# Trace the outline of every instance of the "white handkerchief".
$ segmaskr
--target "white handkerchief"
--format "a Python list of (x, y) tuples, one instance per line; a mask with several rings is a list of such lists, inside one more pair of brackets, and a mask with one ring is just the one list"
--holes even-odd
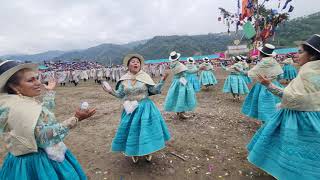
[(44, 149), (49, 158), (50, 159), (58, 162), (62, 162), (65, 158), (65, 153), (67, 149), (66, 145), (62, 142), (60, 142), (52, 146), (45, 148)]
[(104, 81), (102, 83), (103, 87), (110, 91), (112, 90), (112, 89), (108, 82)]
[(127, 114), (129, 114), (133, 112), (138, 106), (138, 104), (139, 106), (138, 101), (125, 101), (123, 104), (125, 110)]
[(182, 83), (184, 85), (188, 84), (187, 83), (187, 80), (183, 77), (182, 76), (179, 80), (181, 84)]

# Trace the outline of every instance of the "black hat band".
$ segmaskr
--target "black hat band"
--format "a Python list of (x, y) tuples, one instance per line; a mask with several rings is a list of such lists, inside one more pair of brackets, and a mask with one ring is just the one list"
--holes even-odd
[(271, 49), (265, 46), (264, 46), (261, 51), (262, 53), (267, 54), (272, 54), (274, 50), (275, 49)]
[(173, 56), (171, 56), (171, 59), (177, 59), (178, 55), (176, 54)]
[(0, 66), (0, 75), (4, 74), (3, 73), (16, 66), (20, 64), (14, 61), (9, 61), (7, 62), (6, 62)]

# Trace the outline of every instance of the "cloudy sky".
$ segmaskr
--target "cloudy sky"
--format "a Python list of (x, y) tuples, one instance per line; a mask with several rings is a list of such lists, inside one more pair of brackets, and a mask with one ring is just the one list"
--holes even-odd
[[(62, 50), (83, 49), (103, 43), (123, 43), (150, 38), (157, 35), (186, 35), (203, 34), (221, 32), (225, 32), (226, 28), (222, 23), (217, 21), (219, 14), (218, 7), (223, 7), (229, 11), (236, 12), (237, 0), (19, 0), (15, 1), (11, 0), (1, 0), (0, 11), (0, 55), (16, 53), (37, 53), (49, 50)], [(296, 7), (291, 17), (296, 17), (310, 14), (315, 12), (320, 11), (319, 0), (293, 0), (292, 5)], [(276, 7), (279, 0), (269, 0), (268, 5)]]

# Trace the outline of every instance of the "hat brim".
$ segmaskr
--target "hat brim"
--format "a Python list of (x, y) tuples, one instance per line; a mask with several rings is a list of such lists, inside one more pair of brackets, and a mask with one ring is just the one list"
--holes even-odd
[(262, 53), (269, 56), (276, 56), (277, 55), (276, 52), (273, 51), (272, 54), (264, 53), (266, 52), (262, 51), (263, 47), (259, 47), (258, 50)]
[(15, 74), (17, 72), (22, 69), (30, 69), (34, 71), (37, 71), (38, 69), (38, 65), (36, 64), (30, 63), (26, 63), (24, 64), (20, 64), (8, 70), (2, 74), (0, 76), (0, 93), (5, 93), (4, 87), (11, 76)]
[(126, 66), (128, 66), (128, 64), (129, 60), (133, 58), (134, 57), (138, 58), (140, 60), (141, 66), (144, 64), (144, 59), (142, 55), (138, 54), (129, 54), (125, 56), (123, 60), (123, 64)]
[(169, 56), (169, 61), (175, 61), (179, 59), (181, 55), (180, 53), (177, 53), (177, 57), (174, 59), (171, 58), (171, 56)]
[(301, 43), (307, 45), (308, 46), (320, 53), (320, 50), (316, 48), (312, 45), (307, 42), (303, 42), (305, 43)]

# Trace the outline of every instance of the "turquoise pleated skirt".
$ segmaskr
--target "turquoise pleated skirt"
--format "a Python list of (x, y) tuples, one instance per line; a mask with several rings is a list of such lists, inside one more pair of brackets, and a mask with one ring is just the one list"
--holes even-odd
[(218, 82), (213, 72), (211, 70), (209, 71), (202, 71), (200, 75), (200, 84), (204, 86), (211, 86), (217, 84)]
[(168, 112), (181, 112), (192, 111), (196, 108), (197, 104), (196, 95), (195, 91), (191, 83), (187, 82), (187, 83), (188, 84), (184, 85), (179, 81), (179, 77), (175, 76), (173, 79), (168, 91), (164, 104), (164, 110)]
[(241, 75), (247, 84), (251, 84), (253, 81), (252, 80), (248, 75), (241, 73)]
[(47, 154), (41, 149), (36, 153), (32, 153), (25, 155), (19, 156), (15, 156), (10, 153), (8, 153), (4, 161), (0, 171), (0, 179), (3, 180), (70, 180), (68, 179), (77, 180), (86, 180), (87, 178), (78, 161), (69, 150), (66, 151), (65, 158), (64, 162), (57, 162), (52, 160), (48, 158)]
[(297, 70), (296, 67), (290, 64), (286, 64), (283, 66), (283, 70), (284, 72), (282, 78), (287, 80), (291, 80), (295, 78), (296, 78), (297, 74)]
[(168, 130), (167, 126), (159, 110), (153, 102), (148, 98), (147, 98), (140, 101), (138, 106), (132, 114), (128, 114), (124, 111), (122, 112), (121, 121), (119, 125), (118, 129), (112, 143), (112, 152), (122, 152), (128, 156), (140, 156), (147, 155), (160, 150), (165, 147), (165, 142), (170, 139), (170, 134)]
[(187, 73), (186, 76), (187, 81), (191, 84), (192, 84), (193, 88), (194, 88), (195, 92), (199, 92), (201, 90), (200, 83), (198, 77), (196, 73)]
[(244, 79), (242, 75), (232, 74), (230, 74), (225, 81), (223, 89), (223, 92), (226, 93), (241, 94), (241, 95), (250, 93), (249, 92), (249, 88), (248, 90), (247, 84)]
[[(263, 121), (268, 121), (271, 117), (277, 110), (276, 105), (281, 102), (281, 99), (270, 92), (268, 91), (266, 87), (259, 83), (256, 83), (252, 88), (246, 98), (242, 106), (242, 113), (247, 116), (253, 118)], [(282, 85), (277, 81), (273, 81), (274, 84), (280, 87), (282, 87)]]
[(297, 111), (286, 109), (281, 109), (266, 123), (258, 130), (247, 147), (249, 152), (248, 156), (248, 160), (271, 175), (280, 180), (320, 180), (320, 112), (309, 112)]

